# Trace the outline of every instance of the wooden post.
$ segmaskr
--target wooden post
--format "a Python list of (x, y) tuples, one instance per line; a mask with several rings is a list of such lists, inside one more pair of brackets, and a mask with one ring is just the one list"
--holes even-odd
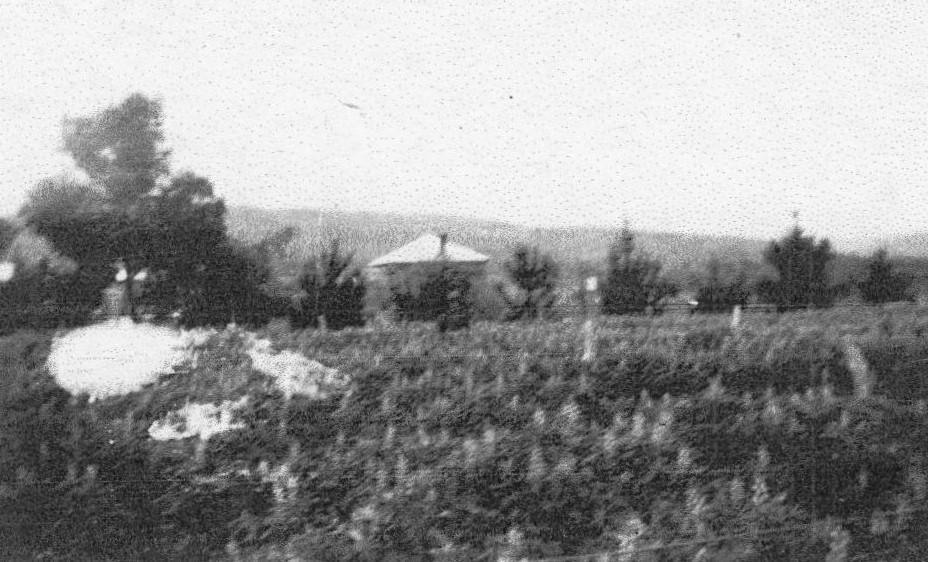
[(739, 330), (741, 322), (742, 310), (741, 305), (735, 305), (733, 309), (731, 323), (731, 329), (736, 332)]
[(581, 361), (588, 363), (592, 361), (595, 357), (596, 349), (595, 351), (594, 322), (593, 317), (595, 313), (594, 309), (599, 300), (596, 298), (597, 284), (597, 278), (595, 276), (586, 278), (584, 286), (583, 297), (584, 320), (583, 327), (584, 349)]

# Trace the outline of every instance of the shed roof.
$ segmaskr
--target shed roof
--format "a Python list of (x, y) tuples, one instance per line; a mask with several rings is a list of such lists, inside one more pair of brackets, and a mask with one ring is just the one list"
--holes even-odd
[(447, 241), (442, 249), (442, 237), (432, 234), (425, 234), (405, 245), (372, 261), (368, 267), (380, 267), (396, 265), (408, 265), (424, 263), (444, 262), (455, 263), (484, 263), (488, 261), (489, 257), (464, 246)]

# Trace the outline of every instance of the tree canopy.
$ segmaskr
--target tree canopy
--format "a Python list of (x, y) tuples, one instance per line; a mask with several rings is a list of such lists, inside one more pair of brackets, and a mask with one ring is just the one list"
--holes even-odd
[[(203, 322), (219, 322), (235, 314), (230, 300), (235, 295), (249, 301), (255, 296), (243, 285), (268, 275), (258, 257), (232, 244), (227, 235), (224, 204), (208, 179), (189, 171), (171, 175), (168, 150), (163, 147), (162, 114), (160, 102), (135, 93), (120, 104), (86, 117), (64, 119), (62, 134), (64, 149), (91, 180), (87, 183), (63, 177), (41, 181), (34, 189), (19, 214), (28, 226), (52, 242), (57, 250), (78, 264), (72, 296), (86, 307), (98, 302), (101, 289), (113, 280), (113, 265), (118, 261), (126, 266), (130, 286), (135, 274), (145, 269), (149, 274), (147, 304), (156, 305), (158, 314), (180, 309)], [(219, 299), (204, 299), (205, 292), (219, 292)]]
[(169, 160), (170, 152), (162, 147), (164, 141), (162, 107), (160, 102), (136, 92), (118, 105), (111, 106), (90, 116), (67, 118), (63, 121), (63, 147), (79, 167), (94, 181), (99, 183), (109, 198), (118, 202), (132, 202), (152, 192), (160, 181), (168, 177), (170, 173)]
[(881, 248), (874, 253), (868, 265), (868, 276), (858, 284), (862, 299), (866, 302), (875, 304), (908, 300), (912, 297), (909, 293), (909, 281), (907, 277), (894, 271), (892, 262), (888, 259), (886, 250)]
[(811, 236), (806, 236), (800, 227), (796, 226), (780, 240), (771, 241), (764, 253), (764, 260), (777, 271), (778, 276), (777, 280), (766, 280), (759, 285), (760, 296), (782, 308), (802, 306), (831, 306), (836, 292), (830, 285), (830, 265), (835, 255), (827, 238), (817, 241)]
[(624, 227), (620, 237), (611, 247), (608, 255), (606, 284), (603, 289), (603, 312), (607, 314), (639, 314), (648, 311), (659, 312), (665, 299), (677, 293), (678, 289), (676, 285), (661, 276), (662, 264), (636, 251), (634, 235), (629, 228)]
[(551, 256), (542, 252), (536, 247), (521, 245), (515, 249), (512, 256), (504, 266), (506, 273), (520, 293), (514, 297), (502, 291), (503, 296), (508, 306), (510, 319), (525, 318), (536, 318), (553, 305), (559, 272), (558, 266)]
[[(326, 327), (337, 330), (350, 326), (363, 325), (363, 313), (365, 289), (360, 270), (351, 267), (352, 256), (341, 253), (338, 240), (333, 240), (328, 250), (306, 263), (299, 279), (300, 296), (292, 318), (294, 324), (301, 327), (318, 326), (320, 317), (324, 319)], [(272, 245), (288, 238), (286, 231), (265, 240)]]

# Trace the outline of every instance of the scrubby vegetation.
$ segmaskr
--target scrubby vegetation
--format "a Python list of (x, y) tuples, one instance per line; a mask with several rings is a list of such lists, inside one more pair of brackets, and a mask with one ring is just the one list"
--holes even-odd
[(603, 290), (602, 309), (605, 314), (640, 314), (649, 311), (655, 313), (660, 312), (667, 298), (676, 294), (679, 289), (674, 283), (661, 276), (662, 263), (636, 251), (634, 235), (628, 227), (622, 229), (621, 237), (610, 248), (607, 260), (607, 273)]
[(750, 292), (743, 272), (739, 272), (730, 279), (724, 280), (721, 274), (721, 265), (717, 259), (712, 259), (707, 266), (707, 280), (697, 291), (695, 297), (696, 304), (695, 311), (707, 313), (729, 312), (736, 306), (742, 306), (746, 305), (750, 296)]
[(321, 257), (311, 259), (304, 267), (298, 281), (300, 291), (296, 296), (296, 303), (290, 318), (296, 327), (319, 327), (319, 320), (323, 320), (327, 328), (338, 330), (348, 326), (363, 326), (364, 322), (363, 314), (365, 291), (364, 281), (359, 270), (352, 267), (352, 256), (342, 254), (336, 239)]
[(516, 248), (511, 257), (505, 264), (505, 271), (515, 289), (516, 295), (510, 294), (502, 284), (499, 289), (507, 305), (507, 319), (538, 318), (551, 309), (555, 302), (558, 283), (559, 268), (550, 255), (543, 253), (539, 248), (522, 245)]
[(475, 307), (473, 291), (473, 275), (456, 267), (447, 265), (438, 265), (437, 267), (427, 266), (411, 269), (401, 276), (396, 276), (391, 287), (391, 302), (398, 320), (405, 321), (436, 321), (440, 331), (454, 330), (469, 326), (474, 313)]
[[(467, 560), (508, 555), (536, 558), (634, 550), (636, 560), (821, 560), (902, 558), (925, 547), (928, 391), (921, 378), (928, 310), (913, 315), (869, 309), (750, 317), (734, 332), (723, 317), (606, 319), (596, 330), (598, 354), (590, 364), (580, 360), (580, 328), (572, 321), (477, 325), (442, 335), (423, 323), (397, 329), (274, 331), (271, 347), (306, 355), (338, 370), (342, 384), (327, 388), (319, 381), (286, 391), (266, 369), (286, 369), (287, 355), (255, 363), (256, 339), (235, 328), (210, 336), (184, 367), (136, 393), (90, 402), (62, 391), (42, 366), (50, 338), (26, 331), (0, 341), (4, 373), (0, 427), (3, 557), (61, 559), (158, 559)], [(219, 404), (238, 403), (226, 431), (171, 441), (153, 440), (148, 428), (190, 403)]]

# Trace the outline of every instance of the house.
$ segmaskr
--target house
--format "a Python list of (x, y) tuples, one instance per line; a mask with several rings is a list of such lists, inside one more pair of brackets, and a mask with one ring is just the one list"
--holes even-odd
[(363, 272), (369, 288), (369, 303), (382, 310), (390, 307), (392, 290), (398, 288), (412, 294), (418, 294), (420, 283), (430, 275), (445, 267), (450, 267), (473, 280), (484, 277), (489, 257), (465, 246), (449, 242), (447, 234), (425, 234), (399, 248), (370, 262)]
[(366, 269), (366, 273), (373, 278), (386, 278), (399, 273), (424, 268), (436, 268), (444, 266), (451, 266), (462, 271), (481, 274), (490, 258), (468, 247), (449, 242), (447, 234), (436, 235), (432, 234), (425, 234), (409, 243), (370, 262)]

